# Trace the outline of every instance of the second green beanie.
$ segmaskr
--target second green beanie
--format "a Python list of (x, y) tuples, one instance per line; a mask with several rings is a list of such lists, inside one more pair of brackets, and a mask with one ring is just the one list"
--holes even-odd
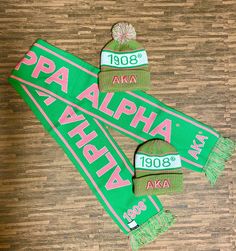
[(174, 146), (165, 141), (158, 139), (154, 139), (146, 142), (139, 146), (136, 152), (135, 157), (135, 176), (133, 180), (133, 184), (134, 192), (136, 196), (149, 195), (174, 194), (172, 193), (182, 192), (183, 188), (183, 176), (181, 168), (181, 159)]

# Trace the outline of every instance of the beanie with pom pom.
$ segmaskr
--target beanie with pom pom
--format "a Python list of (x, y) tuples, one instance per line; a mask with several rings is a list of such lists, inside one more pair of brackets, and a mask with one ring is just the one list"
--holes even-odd
[(150, 73), (148, 67), (148, 60), (146, 52), (140, 43), (136, 42), (136, 33), (134, 27), (128, 23), (124, 22), (115, 24), (112, 29), (112, 34), (113, 40), (108, 43), (103, 49), (101, 53), (101, 70), (99, 74), (99, 88), (101, 92), (115, 92), (128, 91), (141, 90), (145, 91), (150, 89)]

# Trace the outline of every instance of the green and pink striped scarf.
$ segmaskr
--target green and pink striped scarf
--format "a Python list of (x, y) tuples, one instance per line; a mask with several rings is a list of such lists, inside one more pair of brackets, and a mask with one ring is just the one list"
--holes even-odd
[(165, 105), (153, 97), (143, 92), (100, 93), (97, 85), (99, 69), (71, 54), (53, 46), (42, 40), (37, 40), (12, 72), (9, 81), (27, 103), (46, 129), (63, 149), (90, 187), (107, 212), (124, 233), (130, 237), (131, 247), (135, 250), (155, 239), (160, 234), (166, 231), (174, 223), (174, 218), (170, 212), (164, 209), (159, 199), (155, 196), (147, 196), (135, 197), (133, 193), (132, 180), (134, 169), (131, 163), (107, 130), (107, 126), (115, 129), (140, 143), (153, 138), (164, 139), (175, 147), (181, 156), (182, 166), (196, 172), (203, 172), (213, 185), (224, 168), (225, 163), (233, 153), (235, 146), (234, 142), (221, 136), (216, 130), (188, 116)]

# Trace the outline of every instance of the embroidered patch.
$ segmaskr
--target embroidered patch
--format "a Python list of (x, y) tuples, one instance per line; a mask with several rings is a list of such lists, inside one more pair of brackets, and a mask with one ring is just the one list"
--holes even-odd
[(120, 76), (114, 76), (112, 82), (113, 84), (117, 84), (132, 83), (136, 83), (137, 81), (137, 76), (135, 75), (124, 75)]
[(162, 180), (164, 181), (158, 180), (154, 180), (156, 181), (149, 180), (146, 185), (146, 188), (147, 190), (152, 189), (158, 189), (169, 188), (171, 185), (170, 181), (167, 179)]
[(148, 60), (147, 55), (145, 50), (141, 50), (132, 52), (126, 52), (128, 53), (123, 52), (119, 52), (109, 51), (103, 50), (101, 56), (101, 66), (107, 66), (117, 68), (129, 68), (142, 66), (148, 64)]
[(182, 167), (181, 166), (181, 160), (179, 155), (177, 154), (169, 154), (162, 156), (150, 156), (145, 154), (139, 153), (135, 155), (135, 166), (137, 169), (154, 170), (174, 169)]

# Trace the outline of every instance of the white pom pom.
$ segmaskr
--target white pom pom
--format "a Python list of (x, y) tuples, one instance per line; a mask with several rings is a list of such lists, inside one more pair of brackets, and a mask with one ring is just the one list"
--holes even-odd
[(123, 22), (124, 23), (118, 23), (113, 26), (112, 31), (112, 35), (113, 39), (117, 41), (121, 44), (128, 42), (130, 40), (135, 40), (136, 38), (136, 33), (134, 28), (131, 24)]

